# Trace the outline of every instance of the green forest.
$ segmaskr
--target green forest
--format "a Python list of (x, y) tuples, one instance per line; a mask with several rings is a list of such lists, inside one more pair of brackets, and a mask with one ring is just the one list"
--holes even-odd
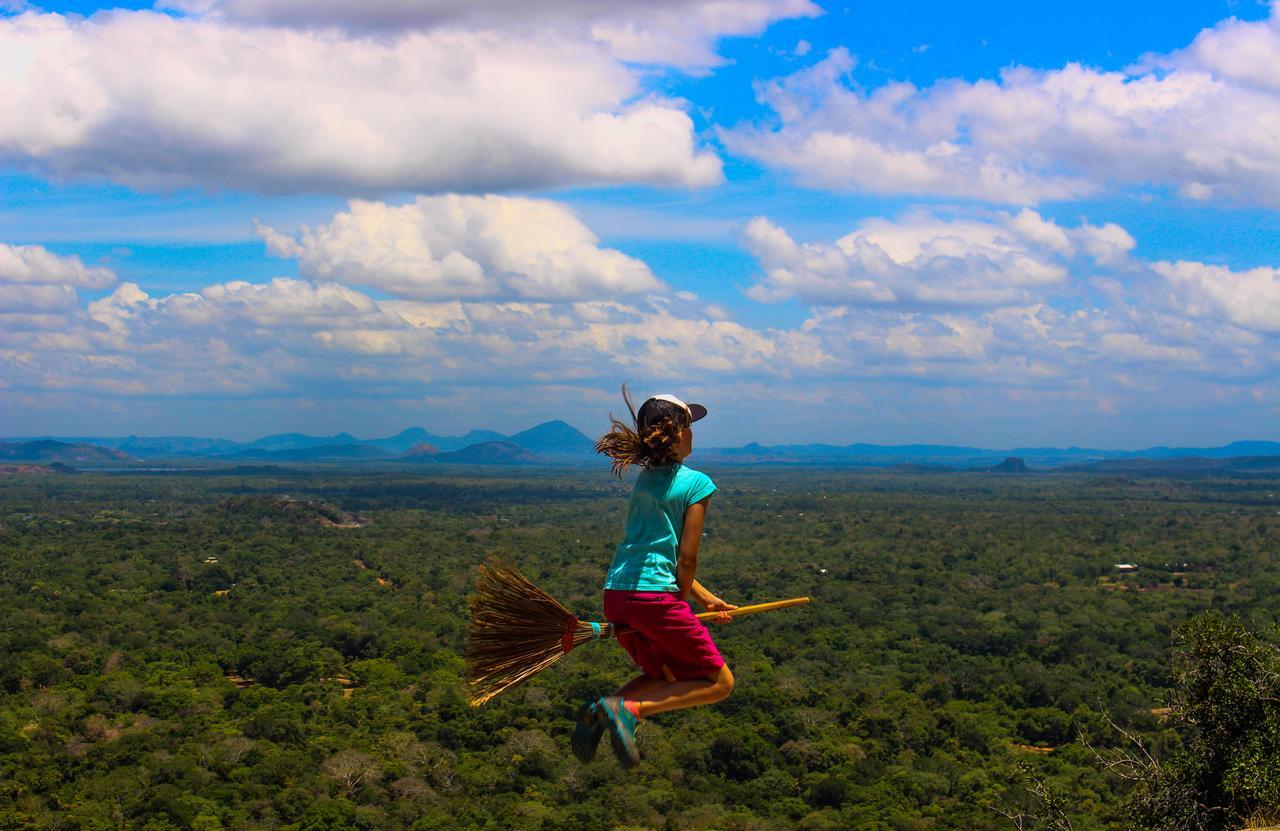
[(478, 709), (468, 706), (463, 659), (470, 587), (486, 556), (501, 555), (585, 619), (600, 619), (600, 585), (622, 527), (628, 485), (601, 471), (432, 470), (431, 474), (333, 469), (7, 476), (0, 487), (0, 829), (541, 829), (548, 831), (839, 829), (1216, 829), (1258, 825), (1280, 801), (1280, 679), (1275, 622), (1280, 614), (1280, 480), (914, 473), (740, 467), (708, 471), (721, 487), (710, 506), (698, 577), (716, 594), (740, 604), (809, 594), (812, 604), (740, 620), (713, 631), (739, 682), (726, 702), (646, 720), (638, 733), (643, 763), (625, 772), (606, 750), (589, 766), (569, 754), (568, 737), (580, 704), (632, 677), (625, 654), (612, 642), (582, 647), (528, 683)]

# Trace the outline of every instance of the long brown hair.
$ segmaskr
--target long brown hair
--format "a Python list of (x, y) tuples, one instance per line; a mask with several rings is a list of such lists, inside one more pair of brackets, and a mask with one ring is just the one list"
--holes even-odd
[(677, 452), (681, 430), (688, 427), (692, 421), (688, 411), (673, 403), (658, 399), (650, 399), (645, 402), (638, 415), (625, 384), (622, 388), (623, 397), (631, 417), (631, 425), (610, 414), (611, 430), (596, 442), (595, 451), (611, 458), (613, 472), (620, 477), (627, 468), (633, 465), (648, 469), (680, 461)]

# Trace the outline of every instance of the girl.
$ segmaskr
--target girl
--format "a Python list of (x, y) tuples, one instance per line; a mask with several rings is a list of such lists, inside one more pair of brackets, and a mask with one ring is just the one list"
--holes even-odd
[(717, 702), (730, 695), (735, 681), (704, 625), (695, 616), (686, 601), (691, 596), (709, 611), (724, 612), (715, 620), (726, 623), (735, 605), (720, 600), (695, 579), (699, 546), (708, 502), (716, 487), (708, 476), (682, 464), (692, 451), (692, 423), (707, 415), (706, 408), (665, 394), (648, 398), (636, 412), (624, 386), (623, 396), (632, 417), (631, 426), (613, 418), (611, 431), (597, 442), (596, 451), (610, 456), (617, 476), (634, 464), (642, 469), (630, 497), (624, 541), (618, 546), (604, 586), (604, 614), (613, 623), (631, 628), (617, 638), (643, 672), (612, 695), (589, 702), (582, 708), (571, 741), (575, 755), (585, 763), (592, 759), (604, 730), (609, 729), (614, 753), (626, 768), (639, 763), (634, 733), (638, 720), (661, 712)]

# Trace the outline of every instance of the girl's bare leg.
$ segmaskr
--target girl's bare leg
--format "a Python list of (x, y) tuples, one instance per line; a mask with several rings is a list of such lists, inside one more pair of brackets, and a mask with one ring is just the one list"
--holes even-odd
[(649, 682), (660, 681), (659, 686), (638, 685), (635, 691), (622, 692), (643, 679), (636, 679), (617, 693), (623, 697), (638, 701), (639, 716), (646, 717), (664, 712), (717, 702), (727, 697), (734, 689), (734, 677), (726, 664), (716, 673), (705, 678), (671, 682), (645, 678)]
[(666, 678), (653, 678), (644, 674), (633, 679), (616, 691), (615, 695), (625, 699), (638, 700), (649, 698), (653, 692), (670, 684)]

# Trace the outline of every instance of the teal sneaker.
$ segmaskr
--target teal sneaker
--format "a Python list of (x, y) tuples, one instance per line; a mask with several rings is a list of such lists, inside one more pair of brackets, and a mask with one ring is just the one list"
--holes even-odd
[(604, 719), (610, 730), (611, 744), (615, 755), (623, 768), (632, 768), (639, 764), (640, 759), (635, 740), (637, 720), (623, 705), (623, 698), (616, 696), (607, 696), (599, 699), (597, 706), (604, 715)]
[(598, 700), (587, 702), (581, 709), (571, 736), (571, 747), (575, 757), (585, 764), (591, 762), (594, 758), (605, 728), (605, 719)]

